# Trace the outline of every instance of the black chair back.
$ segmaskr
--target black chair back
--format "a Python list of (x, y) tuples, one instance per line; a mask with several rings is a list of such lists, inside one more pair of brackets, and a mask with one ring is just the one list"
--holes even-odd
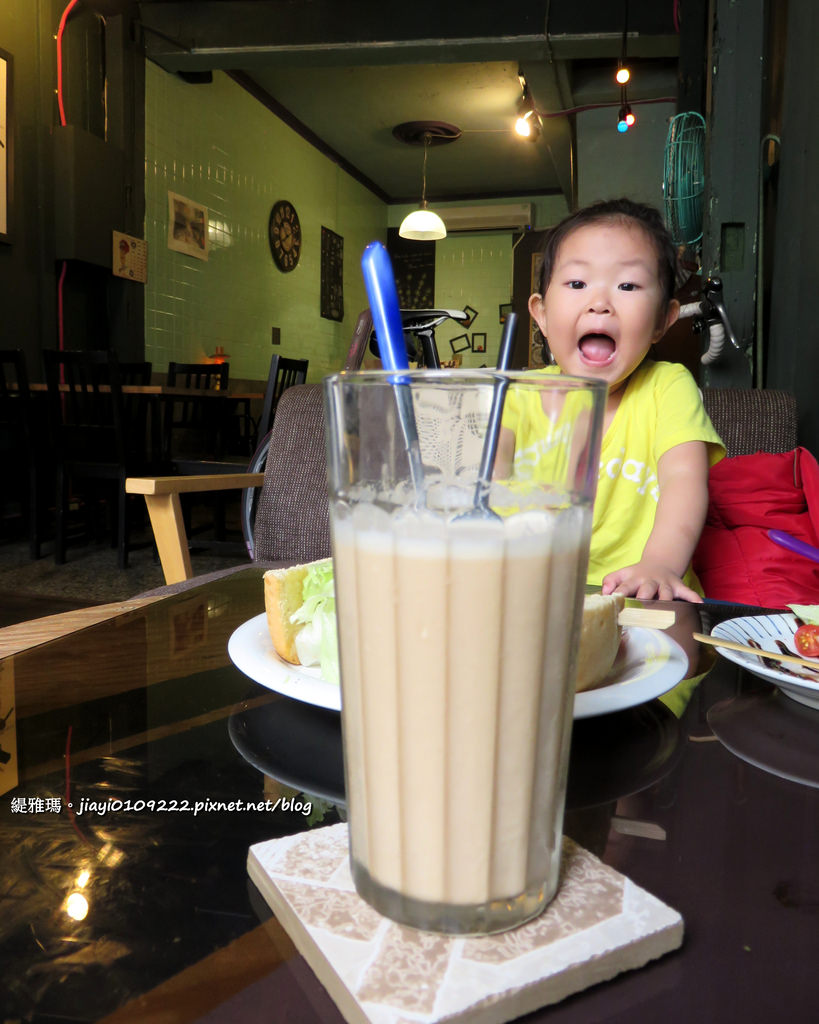
[(151, 383), (152, 371), (152, 364), (150, 361), (134, 362), (125, 362), (119, 361), (119, 373), (121, 385), (146, 386)]
[[(85, 480), (89, 489), (95, 490), (93, 481), (102, 481), (115, 492), (116, 524), (114, 531), (117, 541), (119, 567), (126, 568), (129, 547), (125, 484), (126, 476), (145, 472), (145, 437), (128, 430), (118, 361), (114, 353), (107, 351), (63, 351), (45, 350), (43, 354), (51, 423), (57, 458), (57, 487), (55, 528), (55, 562), (64, 563), (69, 509), (69, 482)], [(93, 504), (86, 499), (86, 511)]]
[[(146, 395), (123, 393), (124, 421), (126, 436), (147, 440), (150, 408)], [(151, 384), (152, 374), (152, 363), (148, 361), (120, 361), (118, 365), (120, 382), (124, 386), (136, 386), (143, 387)], [(158, 439), (152, 436), (152, 441), (158, 445)], [(147, 442), (144, 449), (147, 455)]]
[(31, 413), (29, 383), (24, 353), (18, 349), (0, 350), (0, 427), (4, 441), (3, 451), (23, 438), (28, 445), (30, 439)]
[(277, 406), (282, 394), (287, 388), (305, 383), (306, 379), (309, 360), (292, 358), (274, 354), (271, 360), (261, 415), (256, 428), (257, 443), (268, 434), (271, 429)]
[[(164, 452), (167, 459), (172, 461), (177, 457), (205, 459), (212, 458), (221, 453), (222, 425), (225, 410), (221, 403), (211, 405), (197, 399), (187, 399), (178, 397), (168, 401), (165, 412), (164, 437)], [(185, 363), (169, 361), (166, 384), (170, 387), (183, 387), (195, 390), (210, 391), (226, 391), (228, 387), (230, 367), (229, 363), (212, 364)]]
[(207, 389), (226, 390), (229, 383), (230, 364), (226, 362), (218, 364), (186, 363), (172, 361), (168, 363), (167, 382), (168, 386), (176, 386), (199, 389)]
[(57, 444), (59, 458), (64, 462), (80, 465), (124, 465), (126, 457), (125, 419), (118, 362), (114, 353), (107, 351), (69, 351), (43, 350), (43, 356), (53, 437)]

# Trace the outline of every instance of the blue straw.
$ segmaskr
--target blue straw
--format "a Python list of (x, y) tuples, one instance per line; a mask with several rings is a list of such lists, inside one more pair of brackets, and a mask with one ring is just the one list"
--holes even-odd
[[(382, 363), (388, 371), (408, 370), (409, 364), (400, 313), (399, 301), (390, 259), (386, 249), (381, 242), (374, 241), (367, 245), (362, 255), (361, 266)], [(408, 453), (411, 476), (419, 503), (423, 494), (423, 469), (411, 393), (408, 380), (400, 375), (390, 379), (394, 386), (400, 424)]]

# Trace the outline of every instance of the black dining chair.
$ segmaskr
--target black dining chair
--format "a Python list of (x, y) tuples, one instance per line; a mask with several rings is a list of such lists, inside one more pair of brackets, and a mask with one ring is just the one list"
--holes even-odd
[(288, 388), (306, 382), (309, 360), (289, 357), (274, 354), (271, 359), (261, 414), (256, 424), (253, 449), (255, 450), (271, 429), (277, 406), (284, 391)]
[(25, 355), (21, 349), (0, 349), (0, 457), (3, 467), (3, 514), (12, 514), (10, 502), (18, 501), (20, 520), (27, 525), (30, 557), (37, 560), (41, 552), (44, 511), (41, 506), (46, 464), (41, 425), (38, 420), (29, 387), (29, 380)]
[[(141, 437), (147, 437), (150, 429), (151, 435), (151, 443), (155, 445), (155, 461), (159, 462), (160, 440), (156, 435), (161, 432), (161, 419), (157, 403), (157, 396), (123, 392), (123, 405), (125, 416), (125, 429)], [(152, 363), (148, 361), (119, 361), (119, 370), (120, 382), (123, 387), (133, 386), (144, 387), (152, 383)]]
[[(169, 396), (165, 406), (163, 451), (166, 459), (172, 463), (178, 458), (190, 458), (199, 459), (212, 458), (220, 454), (223, 430), (224, 404), (220, 401), (183, 396)], [(186, 363), (170, 361), (168, 367), (166, 383), (168, 387), (185, 388), (195, 392), (227, 391), (229, 383), (230, 363)]]
[(119, 362), (114, 353), (106, 351), (66, 351), (44, 350), (43, 357), (48, 394), (50, 423), (56, 450), (57, 474), (55, 526), (55, 563), (64, 564), (66, 557), (70, 497), (81, 495), (87, 520), (97, 519), (100, 503), (93, 499), (102, 496), (116, 513), (112, 534), (118, 550), (118, 566), (123, 569), (127, 567), (130, 547), (125, 478), (150, 468), (146, 436), (129, 429), (122, 388)]
[[(238, 431), (241, 440), (235, 451), (223, 451), (210, 458), (178, 458), (173, 461), (173, 471), (184, 475), (249, 473), (250, 463), (259, 459), (259, 447), (266, 453), (267, 443), (277, 407), (283, 393), (289, 388), (305, 382), (309, 361), (274, 354), (271, 359), (261, 414), (250, 430), (246, 426)], [(209, 495), (186, 494), (183, 499), (186, 532), (191, 536), (194, 532), (191, 522), (191, 503), (204, 498), (213, 508), (214, 541), (205, 542), (200, 532), (199, 543), (218, 550), (241, 550), (241, 544), (228, 538), (226, 524), (229, 495), (221, 490)], [(232, 436), (230, 425), (222, 421), (224, 448), (230, 447), (226, 439)], [(249, 514), (244, 506), (240, 509), (240, 518), (243, 524)], [(249, 415), (240, 414), (245, 423), (249, 420)]]
[[(309, 360), (289, 357), (274, 354), (271, 358), (261, 411), (258, 419), (252, 418), (249, 399), (240, 398), (231, 404), (231, 414), (225, 425), (225, 435), (222, 455), (219, 461), (225, 464), (224, 472), (241, 472), (271, 428), (279, 400), (286, 389), (306, 382)], [(194, 472), (205, 472), (199, 468)]]

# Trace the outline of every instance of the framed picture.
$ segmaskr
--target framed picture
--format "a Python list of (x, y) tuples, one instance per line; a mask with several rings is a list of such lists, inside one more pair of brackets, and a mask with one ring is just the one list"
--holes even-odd
[(169, 191), (168, 196), (169, 210), (168, 233), (168, 248), (206, 261), (208, 257), (208, 209), (190, 199)]
[(474, 353), (486, 353), (486, 345), (487, 337), (486, 333), (473, 333), (471, 339), (471, 348)]
[(320, 294), (320, 317), (336, 321), (342, 321), (344, 313), (343, 296), (343, 237), (322, 225), (321, 230), (321, 271)]
[(513, 304), (511, 303), (499, 304), (499, 318), (500, 324), (504, 324), (506, 319), (507, 315), (513, 311)]
[(13, 59), (9, 53), (0, 48), (0, 242), (11, 242), (13, 166), (13, 143), (14, 139), (13, 122)]
[(450, 343), (453, 353), (459, 353), (470, 349), (470, 341), (467, 334), (463, 334), (450, 339)]
[(478, 315), (478, 311), (467, 305), (464, 307), (464, 311), (467, 315), (467, 319), (459, 322), (465, 327), (470, 327)]

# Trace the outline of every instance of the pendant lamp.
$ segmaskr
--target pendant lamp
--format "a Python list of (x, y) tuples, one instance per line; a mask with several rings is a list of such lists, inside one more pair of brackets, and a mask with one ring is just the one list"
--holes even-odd
[(422, 179), (422, 193), (420, 207), (405, 217), (399, 228), (399, 235), (403, 238), (426, 241), (446, 238), (446, 227), (440, 216), (428, 208), (426, 198), (426, 174), (428, 151), (430, 145), (453, 141), (461, 135), (460, 130), (454, 126), (438, 122), (409, 122), (393, 128), (393, 134), (403, 141), (415, 144), (422, 143), (424, 147)]

